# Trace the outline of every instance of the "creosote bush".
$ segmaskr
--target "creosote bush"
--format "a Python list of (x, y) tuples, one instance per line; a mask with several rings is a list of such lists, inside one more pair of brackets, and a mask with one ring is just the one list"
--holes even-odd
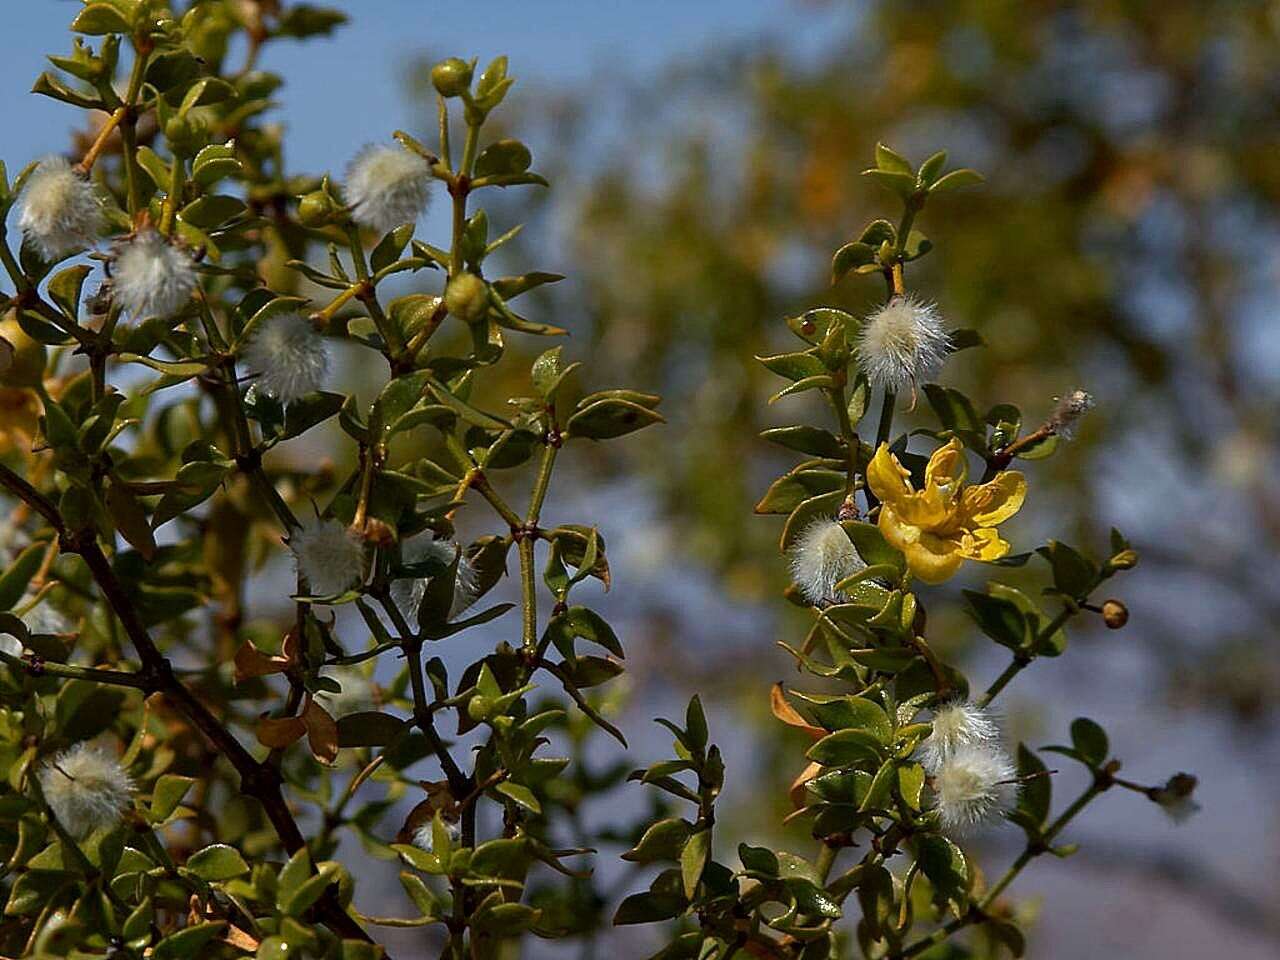
[[(1116, 532), (1101, 563), (1060, 541), (1016, 553), (1003, 532), (1035, 483), (1011, 465), (1052, 455), (1093, 400), (1071, 391), (1030, 431), (1008, 402), (979, 415), (971, 399), (936, 383), (951, 353), (981, 344), (906, 285), (906, 266), (931, 248), (913, 224), (931, 194), (981, 181), (936, 153), (917, 169), (883, 146), (869, 175), (900, 198), (900, 221), (876, 220), (834, 256), (834, 277), (883, 276), (887, 297), (867, 318), (820, 308), (786, 321), (803, 346), (761, 361), (788, 382), (775, 400), (812, 392), (830, 407), (834, 428), (798, 423), (764, 435), (806, 458), (768, 488), (756, 512), (786, 517), (781, 538), (809, 632), (786, 647), (814, 690), (770, 690), (773, 713), (809, 741), (790, 796), (815, 845), (807, 855), (742, 844), (728, 863), (714, 814), (726, 772), (698, 696), (672, 731), (675, 754), (631, 775), (663, 795), (637, 829), (591, 836), (578, 812), (625, 777), (625, 757), (599, 770), (586, 754), (595, 730), (627, 743), (611, 719), (625, 651), (606, 619), (570, 595), (588, 579), (612, 583), (605, 540), (592, 523), (543, 521), (557, 458), (662, 422), (657, 395), (589, 383), (592, 370), (552, 347), (533, 360), (522, 396), (493, 395), (508, 339), (564, 334), (510, 305), (557, 274), (494, 275), (489, 260), (517, 231), (492, 235), (481, 201), (490, 187), (546, 186), (523, 142), (484, 135), (513, 82), (503, 57), (485, 67), (453, 57), (432, 69), (440, 127), (426, 142), (399, 131), (355, 154), (342, 180), (286, 170), (279, 127), (262, 120), (281, 79), (255, 67), (264, 44), (330, 32), (344, 16), (302, 3), (87, 0), (71, 25), (76, 40), (34, 90), (84, 113), (86, 133), (73, 158), (47, 157), (0, 179), (0, 209), (21, 235), (0, 234), (0, 259), (12, 285), (0, 327), (0, 484), (9, 495), (0, 594), (0, 859), (0, 955), (46, 957), (380, 957), (386, 928), (420, 928), (417, 955), (508, 957), (523, 937), (591, 939), (609, 919), (592, 873), (622, 834), (652, 882), (617, 905), (614, 925), (669, 922), (662, 957), (948, 957), (950, 936), (975, 927), (974, 950), (1023, 952), (1023, 936), (1001, 895), (1033, 857), (1071, 853), (1057, 838), (1096, 796), (1117, 787), (1142, 793), (1177, 817), (1192, 809), (1190, 775), (1149, 787), (1123, 779), (1101, 727), (1081, 717), (1057, 752), (1089, 769), (1089, 788), (1054, 817), (1050, 769), (1024, 744), (1010, 752), (991, 702), (1027, 666), (1064, 653), (1068, 620), (1093, 614), (1119, 629), (1128, 613), (1101, 589), (1138, 556)], [(932, 585), (947, 583), (967, 562), (986, 564), (993, 580), (964, 596), (978, 629), (1010, 651), (1010, 666), (981, 692), (932, 652), (925, 609)], [(998, 881), (986, 882), (966, 848), (969, 836), (1004, 819), (1026, 832), (1026, 847)], [(356, 838), (404, 889), (401, 913), (372, 909), (386, 889), (338, 843)], [(340, 343), (386, 375), (373, 397), (343, 390)], [(447, 245), (416, 237), (416, 219), (433, 198), (453, 211)], [(895, 433), (895, 413), (923, 393), (937, 428)], [(1032, 560), (1045, 565), (1042, 599), (997, 579)], [(467, 645), (468, 664), (451, 676), (436, 648)], [(510, 574), (519, 603), (485, 600)], [(245, 38), (248, 62), (227, 62), (234, 37)], [(391, 277), (418, 291), (391, 296)]]

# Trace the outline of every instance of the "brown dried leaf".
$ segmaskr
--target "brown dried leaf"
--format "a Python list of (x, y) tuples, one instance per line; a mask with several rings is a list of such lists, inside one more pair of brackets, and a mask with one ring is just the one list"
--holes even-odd
[(339, 748), (337, 724), (333, 717), (308, 696), (302, 717), (307, 733), (309, 746), (316, 759), (325, 764), (331, 764), (337, 759)]
[(291, 745), (307, 733), (307, 726), (300, 717), (272, 718), (264, 714), (258, 721), (255, 730), (259, 742), (272, 749), (281, 749)]
[(811, 724), (786, 700), (783, 685), (780, 681), (771, 686), (770, 697), (771, 711), (776, 718), (789, 725), (803, 730), (815, 740), (820, 739), (826, 735), (827, 731)]
[(235, 671), (235, 682), (240, 683), (247, 679), (285, 672), (290, 662), (284, 657), (267, 655), (253, 645), (251, 641), (246, 640), (237, 651), (234, 659)]
[(805, 806), (805, 784), (821, 772), (822, 766), (815, 762), (811, 762), (793, 782), (789, 789), (789, 796), (793, 805), (797, 810)]

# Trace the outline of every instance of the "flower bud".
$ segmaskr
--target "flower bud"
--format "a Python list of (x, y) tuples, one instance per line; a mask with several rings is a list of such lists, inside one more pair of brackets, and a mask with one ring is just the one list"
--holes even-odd
[(0, 325), (0, 337), (10, 349), (6, 350), (0, 344), (0, 385), (18, 388), (37, 386), (42, 381), (47, 361), (47, 349), (45, 345), (33, 339), (21, 328), (14, 313), (10, 313)]
[(445, 97), (457, 97), (469, 90), (472, 78), (472, 67), (468, 62), (456, 57), (451, 57), (436, 64), (431, 71), (431, 81), (438, 93)]
[(330, 223), (336, 210), (336, 205), (330, 195), (325, 190), (315, 190), (300, 197), (297, 212), (297, 219), (304, 225), (310, 227), (320, 227)]
[(1111, 629), (1119, 629), (1125, 626), (1129, 617), (1128, 609), (1123, 603), (1115, 599), (1108, 599), (1102, 606), (1102, 617), (1107, 627)]
[(1109, 558), (1108, 565), (1112, 570), (1127, 570), (1132, 568), (1137, 565), (1139, 559), (1137, 551), (1132, 549), (1126, 549)]
[(469, 272), (464, 272), (450, 280), (446, 289), (445, 302), (449, 313), (468, 323), (473, 323), (481, 319), (487, 311), (489, 303), (487, 286), (479, 276)]
[(480, 722), (485, 719), (491, 707), (491, 703), (488, 697), (477, 694), (468, 701), (467, 710), (468, 715), (474, 722)]
[(164, 134), (167, 141), (179, 154), (192, 155), (208, 142), (208, 127), (198, 118), (188, 113), (174, 115), (165, 123)]

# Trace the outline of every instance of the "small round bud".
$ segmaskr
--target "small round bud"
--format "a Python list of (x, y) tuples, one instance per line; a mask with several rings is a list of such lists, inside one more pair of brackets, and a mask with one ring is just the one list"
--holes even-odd
[(165, 138), (174, 149), (188, 155), (193, 154), (208, 141), (207, 126), (197, 118), (189, 114), (178, 114), (170, 118), (164, 126)]
[(467, 706), (468, 715), (474, 722), (480, 722), (484, 720), (490, 709), (490, 700), (485, 696), (477, 694), (470, 699)]
[(41, 384), (47, 362), (47, 349), (45, 345), (31, 338), (20, 326), (12, 311), (0, 325), (0, 377), (0, 384), (7, 387), (20, 388), (31, 388)]
[(445, 97), (457, 97), (469, 90), (472, 78), (472, 67), (468, 62), (456, 57), (451, 57), (436, 64), (431, 70), (431, 81), (438, 93)]
[(468, 323), (476, 322), (484, 316), (487, 311), (489, 303), (487, 287), (484, 281), (478, 276), (469, 272), (464, 272), (450, 280), (446, 289), (445, 302), (449, 313)]
[(1127, 549), (1118, 553), (1111, 558), (1108, 563), (1111, 568), (1115, 570), (1127, 570), (1136, 566), (1138, 562), (1138, 552), (1132, 549)]
[(323, 190), (316, 190), (304, 195), (299, 198), (297, 217), (302, 224), (309, 227), (320, 227), (330, 223), (336, 210), (336, 206), (331, 196)]
[(1102, 606), (1102, 617), (1107, 627), (1111, 629), (1119, 629), (1125, 626), (1129, 618), (1128, 608), (1120, 601), (1113, 599), (1109, 599)]

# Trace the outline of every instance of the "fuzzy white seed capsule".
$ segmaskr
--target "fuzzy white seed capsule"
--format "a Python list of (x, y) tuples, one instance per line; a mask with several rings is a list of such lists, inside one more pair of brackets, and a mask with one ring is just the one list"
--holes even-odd
[[(405, 563), (415, 564), (434, 559), (446, 566), (452, 564), (458, 548), (453, 541), (432, 539), (429, 533), (406, 541), (402, 548), (402, 558)], [(456, 618), (473, 604), (477, 598), (479, 590), (477, 570), (462, 553), (458, 560), (452, 603), (449, 614), (450, 619)], [(430, 578), (406, 578), (393, 581), (391, 588), (392, 599), (404, 616), (413, 620), (424, 598)]]
[(87, 836), (99, 827), (115, 825), (129, 807), (134, 786), (115, 754), (100, 743), (80, 742), (55, 756), (41, 767), (38, 776), (43, 794), (58, 821), (73, 836), (80, 838)]
[[(434, 844), (434, 826), (432, 820), (428, 820), (414, 831), (412, 841), (414, 846), (427, 852), (433, 852)], [(452, 842), (456, 843), (461, 838), (461, 827), (459, 823), (455, 822), (444, 821), (446, 832)]]
[(792, 546), (790, 552), (792, 576), (802, 595), (812, 603), (836, 602), (843, 598), (835, 588), (839, 582), (863, 570), (866, 566), (842, 526), (834, 520), (818, 519), (806, 526)]
[(868, 316), (857, 335), (857, 355), (859, 364), (872, 386), (898, 392), (936, 374), (942, 367), (948, 354), (949, 340), (936, 305), (908, 295), (895, 297)]
[(112, 288), (116, 300), (133, 319), (142, 319), (154, 316), (167, 317), (181, 309), (188, 301), (196, 285), (196, 265), (188, 253), (153, 229), (148, 228), (120, 244), (116, 250), (112, 275)]
[(426, 159), (400, 146), (368, 146), (358, 154), (349, 167), (346, 184), (346, 198), (352, 209), (353, 217), (360, 225), (383, 232), (416, 220), (426, 207), (430, 194), (431, 177), (430, 166)]
[(950, 834), (962, 835), (1012, 809), (1017, 800), (1016, 769), (1011, 759), (997, 744), (984, 743), (961, 746), (946, 757), (934, 777), (934, 804), (943, 831)]
[(288, 542), (289, 548), (294, 555), (298, 572), (305, 579), (312, 596), (327, 597), (339, 594), (361, 581), (365, 573), (365, 548), (362, 540), (338, 520), (316, 518), (303, 521), (300, 528), (291, 532)]
[(94, 244), (102, 222), (102, 207), (90, 181), (59, 155), (43, 159), (24, 184), (18, 223), (26, 241), (45, 261), (55, 261)]
[(1075, 389), (1058, 398), (1054, 410), (1049, 419), (1048, 425), (1052, 432), (1066, 439), (1071, 439), (1077, 422), (1095, 406), (1095, 399), (1084, 390)]
[(963, 747), (974, 745), (993, 744), (999, 741), (999, 729), (993, 716), (986, 710), (966, 701), (954, 701), (939, 707), (935, 712), (931, 733), (920, 746), (919, 760), (930, 774), (937, 775), (947, 758)]
[(329, 353), (325, 340), (309, 319), (300, 313), (290, 312), (268, 318), (254, 334), (245, 349), (244, 359), (250, 372), (256, 375), (258, 388), (286, 405), (320, 388), (329, 370)]

